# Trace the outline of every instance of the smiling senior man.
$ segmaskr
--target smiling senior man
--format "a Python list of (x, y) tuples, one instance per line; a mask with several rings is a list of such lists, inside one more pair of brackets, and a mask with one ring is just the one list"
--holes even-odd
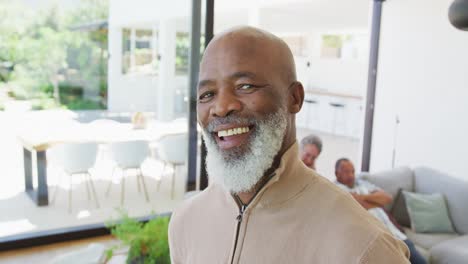
[(239, 27), (219, 34), (209, 44), (202, 59), (199, 78), (197, 110), (207, 148), (207, 170), (211, 182), (206, 190), (182, 203), (173, 213), (169, 229), (169, 238), (172, 263), (381, 263), (408, 263), (408, 250), (402, 242), (395, 240), (377, 220), (370, 215), (346, 193), (305, 166), (299, 158), (295, 127), (295, 114), (300, 111), (304, 97), (303, 87), (296, 79), (295, 67), (292, 54), (285, 42), (270, 33), (251, 27)]

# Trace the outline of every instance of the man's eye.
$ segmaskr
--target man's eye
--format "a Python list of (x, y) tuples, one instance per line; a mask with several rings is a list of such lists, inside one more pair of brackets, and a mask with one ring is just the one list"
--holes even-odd
[(248, 84), (243, 84), (239, 86), (239, 89), (242, 90), (249, 90), (255, 87), (254, 85)]
[(212, 92), (206, 92), (202, 94), (201, 94), (198, 99), (199, 99), (200, 102), (205, 102), (207, 101), (214, 96), (214, 93)]

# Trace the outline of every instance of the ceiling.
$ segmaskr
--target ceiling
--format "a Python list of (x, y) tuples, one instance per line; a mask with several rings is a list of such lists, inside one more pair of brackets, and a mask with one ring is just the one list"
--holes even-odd
[[(257, 17), (260, 23), (254, 25), (277, 33), (292, 33), (318, 31), (347, 31), (355, 29), (367, 30), (370, 12), (370, 8), (372, 1), (368, 0), (241, 0), (215, 0), (215, 33), (233, 26), (252, 24), (252, 17)], [(122, 25), (153, 25), (162, 19), (171, 18), (176, 18), (178, 30), (190, 30), (190, 0), (176, 0), (172, 1), (158, 0), (111, 0), (110, 11), (110, 24), (115, 26)]]
[(277, 32), (298, 32), (316, 30), (364, 29), (367, 29), (370, 12), (371, 1), (365, 0), (292, 0), (287, 1), (283, 0), (273, 0), (267, 1), (255, 0), (247, 1), (243, 0), (239, 1), (235, 1), (236, 5), (233, 4), (234, 1), (222, 0), (215, 1), (215, 28), (226, 28), (230, 26), (248, 23), (249, 13), (257, 12), (260, 22), (260, 27)]

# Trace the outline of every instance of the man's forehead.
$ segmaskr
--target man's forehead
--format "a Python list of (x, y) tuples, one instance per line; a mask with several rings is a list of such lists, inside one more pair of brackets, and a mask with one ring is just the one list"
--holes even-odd
[(228, 37), (223, 39), (219, 40), (207, 49), (202, 59), (202, 63), (205, 62), (215, 60), (223, 60), (228, 59), (231, 61), (242, 64), (246, 64), (250, 62), (255, 61), (255, 59), (268, 59), (269, 49), (271, 45), (258, 40), (253, 40), (238, 38), (231, 40)]
[[(247, 77), (262, 76), (268, 65), (272, 65), (272, 56), (258, 47), (258, 45), (251, 43), (247, 45), (244, 43), (237, 44), (232, 42), (228, 43), (224, 42), (219, 45), (214, 46), (207, 50), (202, 59), (200, 71), (200, 79), (212, 77), (212, 75), (229, 77), (238, 74), (238, 76), (233, 77)], [(249, 73), (253, 76), (248, 76), (245, 73)], [(245, 74), (239, 74), (237, 73), (243, 73)]]
[(349, 161), (343, 161), (341, 165), (343, 167), (349, 169), (354, 168), (353, 164)]

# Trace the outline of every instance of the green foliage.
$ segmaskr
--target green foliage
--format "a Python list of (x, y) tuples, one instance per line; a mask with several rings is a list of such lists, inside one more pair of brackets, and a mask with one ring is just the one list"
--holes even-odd
[(70, 105), (69, 104), (79, 100), (82, 100), (84, 91), (82, 86), (70, 84), (71, 83), (61, 83), (59, 84), (60, 102), (66, 105)]
[(101, 102), (97, 102), (92, 100), (86, 99), (78, 99), (65, 104), (65, 107), (71, 110), (92, 110), (105, 109), (105, 107)]
[[(108, 0), (79, 0), (80, 4), (74, 9), (64, 9), (56, 3), (41, 11), (35, 10), (19, 1), (0, 1), (0, 83), (7, 83), (16, 99), (31, 99), (40, 102), (35, 109), (42, 109), (53, 105), (44, 96), (51, 98), (55, 96), (57, 103), (60, 98), (57, 85), (53, 85), (65, 80), (72, 83), (78, 84), (89, 89), (95, 89), (96, 94), (107, 94), (107, 30), (83, 31), (76, 31), (71, 28), (84, 24), (108, 19)], [(77, 98), (78, 102), (73, 103), (72, 108), (83, 106), (102, 109), (103, 104)]]
[[(182, 32), (178, 32), (176, 36), (176, 62), (175, 60), (176, 68), (176, 74), (185, 75), (189, 74), (188, 73), (189, 62), (190, 42), (190, 36), (188, 33)], [(202, 57), (204, 50), (205, 37), (201, 35), (200, 42), (200, 57)]]
[(31, 100), (32, 108), (32, 110), (43, 110), (56, 108), (60, 108), (64, 107), (60, 105), (52, 98), (37, 98)]
[(88, 23), (91, 21), (106, 19), (108, 18), (109, 4), (109, 0), (80, 0), (80, 6), (72, 11), (66, 19), (66, 24), (73, 25), (84, 23)]
[(343, 41), (343, 39), (341, 35), (323, 35), (322, 39), (324, 47), (325, 46), (331, 48), (341, 48)]
[(54, 89), (53, 85), (49, 83), (44, 84), (40, 85), (39, 86), (39, 90), (43, 96), (52, 97), (53, 93), (53, 89)]
[[(159, 217), (152, 219), (146, 223), (142, 223), (130, 218), (127, 214), (123, 213), (121, 222), (110, 226), (112, 235), (113, 235), (122, 241), (123, 245), (129, 246), (129, 250), (127, 258), (127, 263), (158, 264), (170, 264), (170, 258), (168, 240), (168, 231), (169, 217)], [(111, 258), (114, 252), (115, 248), (111, 248), (106, 253), (107, 259)]]
[(178, 33), (176, 39), (176, 73), (179, 74), (187, 74), (188, 72), (189, 56), (189, 47), (190, 43), (189, 34), (187, 33)]

